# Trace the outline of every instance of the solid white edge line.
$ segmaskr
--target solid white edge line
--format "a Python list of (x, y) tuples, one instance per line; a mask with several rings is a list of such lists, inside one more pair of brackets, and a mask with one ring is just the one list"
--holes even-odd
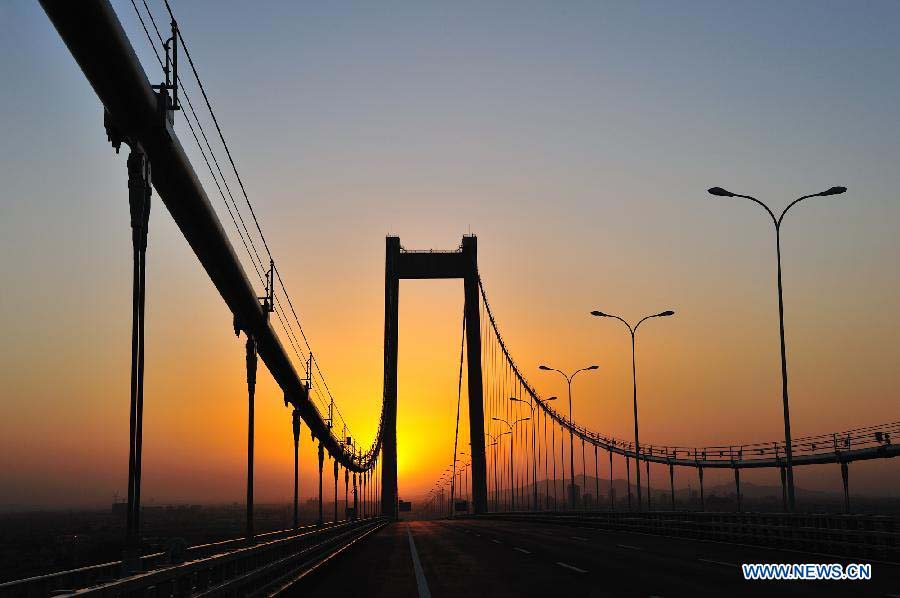
[(698, 558), (697, 560), (701, 562), (709, 563), (729, 567), (737, 567), (737, 564), (721, 561), (710, 559)]
[(587, 571), (571, 565), (561, 562), (556, 562), (556, 564), (560, 566), (576, 572), (584, 574), (588, 572)]
[(531, 552), (523, 548), (518, 547), (514, 547), (514, 550), (518, 551), (524, 554), (531, 554)]

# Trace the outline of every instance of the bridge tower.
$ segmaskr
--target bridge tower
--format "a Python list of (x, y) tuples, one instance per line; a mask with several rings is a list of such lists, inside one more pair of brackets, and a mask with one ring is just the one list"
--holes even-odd
[(399, 237), (389, 235), (386, 239), (384, 362), (384, 392), (382, 510), (385, 516), (396, 518), (398, 503), (397, 466), (397, 384), (399, 283), (401, 279), (437, 279), (460, 278), (464, 281), (464, 317), (465, 321), (472, 475), (472, 500), (475, 514), (487, 511), (487, 482), (484, 435), (479, 296), (479, 285), (477, 261), (477, 237), (463, 236), (460, 248), (454, 251), (410, 251), (402, 248)]

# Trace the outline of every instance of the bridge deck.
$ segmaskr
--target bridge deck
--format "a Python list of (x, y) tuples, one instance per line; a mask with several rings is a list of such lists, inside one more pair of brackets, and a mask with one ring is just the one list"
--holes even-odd
[[(664, 537), (630, 532), (598, 530), (538, 523), (459, 520), (391, 524), (293, 591), (297, 594), (318, 591), (357, 596), (423, 596), (418, 589), (409, 535), (413, 538), (425, 582), (432, 596), (508, 596), (545, 595), (617, 596), (724, 595), (786, 589), (783, 582), (744, 582), (739, 567), (742, 562), (786, 563), (797, 562), (856, 562), (790, 551)], [(866, 595), (889, 595), (900, 591), (900, 565), (873, 564), (873, 580), (866, 582), (813, 582), (789, 584), (792, 595), (839, 596), (864, 590)]]

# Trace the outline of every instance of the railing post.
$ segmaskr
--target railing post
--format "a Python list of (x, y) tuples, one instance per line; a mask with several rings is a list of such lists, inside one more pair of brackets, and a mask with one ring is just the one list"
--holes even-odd
[(623, 453), (625, 459), (626, 469), (626, 481), (628, 504), (628, 508), (630, 512), (632, 509), (632, 501), (630, 469), (630, 460), (626, 452)]
[(674, 476), (674, 464), (670, 462), (669, 465), (670, 482), (671, 500), (671, 508), (673, 512), (676, 510), (675, 505), (675, 499)]
[(358, 495), (357, 474), (355, 471), (353, 474), (353, 481), (354, 503), (354, 507), (353, 516), (354, 520), (359, 520), (359, 513), (358, 508), (359, 504)]
[(613, 454), (611, 449), (608, 449), (610, 472), (610, 478), (609, 482), (610, 492), (610, 507), (611, 511), (615, 511), (615, 495), (613, 481)]
[(318, 491), (318, 514), (317, 525), (322, 526), (324, 522), (323, 513), (323, 475), (324, 453), (324, 447), (320, 439), (318, 447), (318, 472), (319, 476)]
[(700, 494), (701, 512), (705, 511), (704, 483), (703, 468), (702, 466), (698, 466), (698, 470), (700, 489)]
[(651, 498), (650, 475), (650, 461), (648, 457), (646, 460), (646, 476), (647, 492), (648, 508), (648, 512), (652, 510), (651, 507)]
[(339, 463), (336, 457), (334, 460), (334, 522), (337, 523), (338, 521), (338, 487), (339, 467)]
[(740, 468), (736, 467), (734, 469), (734, 475), (736, 488), (737, 506), (737, 510), (739, 513), (742, 512), (742, 507), (740, 481)]
[(844, 497), (844, 513), (850, 513), (849, 480), (848, 481), (849, 474), (848, 469), (848, 465), (847, 461), (841, 461), (840, 463), (843, 487)]
[(125, 567), (130, 570), (140, 570), (140, 546), (142, 435), (144, 357), (145, 267), (151, 192), (150, 163), (141, 149), (132, 148), (127, 162), (128, 174), (129, 202), (133, 250), (133, 295), (131, 372), (129, 450), (128, 485), (128, 501), (126, 517), (126, 544)]
[(247, 493), (246, 516), (246, 537), (248, 541), (253, 541), (255, 535), (253, 518), (254, 498), (254, 430), (255, 392), (257, 368), (257, 351), (256, 344), (252, 336), (248, 334), (246, 344), (246, 362), (248, 394), (248, 427), (247, 466)]
[(345, 468), (345, 520), (350, 518), (348, 516), (349, 500), (349, 469)]
[(300, 412), (295, 408), (292, 413), (293, 436), (294, 444), (294, 484), (293, 507), (293, 526), (296, 530), (299, 525), (298, 511), (299, 489), (299, 444), (301, 424)]
[(788, 507), (787, 498), (786, 473), (785, 465), (781, 465), (779, 469), (780, 469), (781, 484), (782, 489), (783, 509), (784, 512), (787, 512)]

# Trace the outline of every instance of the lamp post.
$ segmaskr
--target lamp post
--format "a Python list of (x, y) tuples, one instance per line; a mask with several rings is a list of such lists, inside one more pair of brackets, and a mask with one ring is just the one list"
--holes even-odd
[(514, 447), (514, 436), (512, 433), (514, 426), (530, 419), (529, 417), (517, 419), (511, 423), (504, 419), (495, 417), (491, 419), (508, 425), (510, 436), (510, 482), (511, 510), (515, 510), (515, 500), (514, 477), (514, 463), (513, 459)]
[[(493, 478), (494, 486), (494, 490), (496, 493), (496, 448), (491, 452), (493, 453), (492, 464), (492, 473), (491, 477)], [(490, 444), (486, 446), (486, 450), (499, 444), (496, 440)], [(495, 499), (495, 510), (497, 506)]]
[(794, 205), (805, 199), (813, 197), (822, 197), (846, 193), (847, 187), (835, 186), (821, 192), (803, 196), (793, 201), (776, 217), (774, 213), (766, 204), (752, 196), (732, 193), (720, 187), (714, 187), (707, 190), (711, 195), (719, 197), (738, 197), (748, 199), (763, 207), (772, 219), (776, 234), (777, 284), (779, 315), (779, 323), (781, 358), (783, 413), (784, 419), (785, 439), (786, 476), (788, 495), (788, 511), (793, 512), (795, 508), (795, 501), (793, 475), (788, 386), (784, 317), (780, 232), (781, 225), (786, 214)]
[[(495, 449), (493, 461), (494, 469), (494, 483), (495, 505), (495, 509), (499, 511), (500, 495), (500, 489), (497, 477), (498, 468), (497, 457), (497, 449)], [(488, 434), (492, 441), (490, 446), (499, 445), (501, 440), (504, 435), (511, 434), (507, 431), (494, 435)]]
[(599, 366), (593, 365), (578, 369), (570, 375), (566, 374), (561, 370), (544, 365), (540, 365), (539, 369), (546, 371), (554, 371), (560, 374), (566, 379), (568, 387), (569, 415), (570, 447), (570, 458), (571, 506), (573, 510), (576, 508), (574, 468), (574, 433), (572, 428), (574, 424), (572, 413), (572, 381), (577, 374), (584, 371), (597, 370)]
[[(546, 449), (547, 445), (547, 436), (546, 434), (548, 413), (545, 411), (543, 415), (544, 429), (544, 441), (545, 449), (544, 454), (545, 476), (545, 510), (549, 510), (549, 472), (548, 457)], [(556, 400), (557, 396), (552, 396), (544, 399), (544, 403)], [(554, 478), (555, 476), (555, 453), (554, 455)], [(554, 484), (555, 486), (555, 479)]]
[(531, 416), (532, 422), (531, 426), (532, 446), (533, 494), (533, 507), (536, 512), (538, 509), (537, 502), (536, 463), (536, 449), (535, 430), (536, 420), (534, 420), (534, 407), (530, 394), (529, 397), (529, 403), (515, 397), (510, 397), (510, 401), (522, 403), (529, 407), (531, 411)]
[[(638, 411), (637, 402), (636, 379), (635, 338), (636, 332), (641, 323), (648, 319), (660, 317), (668, 317), (674, 315), (674, 311), (669, 310), (646, 316), (638, 321), (633, 327), (625, 320), (618, 316), (595, 310), (590, 314), (597, 317), (607, 317), (616, 319), (624, 323), (631, 334), (632, 354), (633, 392), (633, 402), (634, 424), (637, 500), (638, 510), (641, 510), (641, 491), (640, 460), (640, 450), (638, 428)], [(648, 488), (648, 511), (650, 497)]]
[(464, 456), (467, 454), (464, 452), (458, 452), (453, 461), (451, 465), (453, 472), (452, 476), (451, 489), (451, 504), (453, 504), (453, 510), (451, 514), (451, 518), (455, 516), (455, 509), (456, 491), (457, 485), (456, 481), (457, 477), (457, 470), (456, 465), (458, 456)]

